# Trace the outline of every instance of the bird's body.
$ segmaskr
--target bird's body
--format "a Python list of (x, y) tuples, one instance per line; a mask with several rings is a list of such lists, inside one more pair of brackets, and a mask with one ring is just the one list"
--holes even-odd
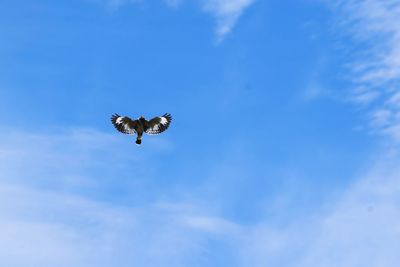
[(148, 121), (143, 117), (133, 120), (126, 116), (122, 116), (115, 114), (111, 117), (111, 121), (115, 128), (119, 131), (123, 133), (132, 135), (137, 134), (136, 144), (141, 144), (141, 140), (144, 133), (152, 135), (161, 133), (166, 130), (169, 126), (172, 120), (172, 118), (170, 114), (167, 113), (162, 116), (156, 117)]

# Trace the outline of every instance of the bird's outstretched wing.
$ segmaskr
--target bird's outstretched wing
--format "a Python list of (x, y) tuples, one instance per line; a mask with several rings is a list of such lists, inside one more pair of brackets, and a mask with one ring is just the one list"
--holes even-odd
[(172, 120), (172, 116), (170, 114), (166, 113), (162, 116), (153, 118), (148, 122), (148, 126), (146, 130), (145, 131), (146, 133), (151, 135), (156, 134), (162, 133), (164, 131), (168, 128)]
[(124, 116), (121, 116), (117, 114), (113, 114), (115, 115), (112, 115), (111, 120), (112, 123), (117, 130), (125, 134), (129, 134), (132, 135), (136, 133), (137, 133), (136, 126), (137, 128), (138, 122), (135, 120), (133, 120), (128, 117)]

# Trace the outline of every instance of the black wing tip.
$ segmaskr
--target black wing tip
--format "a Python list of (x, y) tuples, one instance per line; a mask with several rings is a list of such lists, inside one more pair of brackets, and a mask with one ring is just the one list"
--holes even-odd
[(162, 116), (168, 119), (166, 120), (172, 121), (172, 115), (168, 113), (166, 113)]
[(111, 119), (112, 122), (115, 122), (118, 117), (122, 117), (118, 114), (116, 113), (112, 115), (110, 119)]

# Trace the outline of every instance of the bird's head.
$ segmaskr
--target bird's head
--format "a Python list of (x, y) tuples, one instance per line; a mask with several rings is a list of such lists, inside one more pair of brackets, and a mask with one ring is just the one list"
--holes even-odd
[(141, 117), (140, 115), (139, 120), (145, 120), (145, 119), (142, 115)]

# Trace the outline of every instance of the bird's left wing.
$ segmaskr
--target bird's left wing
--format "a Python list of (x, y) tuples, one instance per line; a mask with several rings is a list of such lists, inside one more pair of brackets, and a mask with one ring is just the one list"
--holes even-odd
[(137, 127), (138, 122), (135, 120), (130, 119), (130, 118), (125, 116), (121, 116), (117, 114), (113, 114), (115, 115), (112, 115), (111, 120), (112, 123), (117, 130), (125, 134), (129, 134), (132, 135), (136, 133), (137, 133), (136, 127)]
[(144, 131), (148, 134), (158, 134), (166, 130), (169, 126), (172, 120), (172, 116), (169, 114), (167, 113), (162, 116), (156, 117), (152, 119), (148, 122), (148, 126), (146, 130)]

